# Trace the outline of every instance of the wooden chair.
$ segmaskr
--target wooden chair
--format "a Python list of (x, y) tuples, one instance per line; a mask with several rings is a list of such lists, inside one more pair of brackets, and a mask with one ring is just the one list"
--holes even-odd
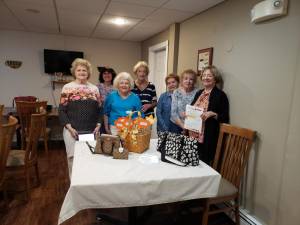
[[(26, 140), (28, 139), (28, 135), (30, 131), (30, 125), (31, 115), (37, 113), (45, 112), (46, 110), (47, 105), (47, 101), (32, 102), (22, 101), (16, 101), (17, 114), (18, 114), (20, 121), (21, 128), (22, 146), (21, 148), (24, 149), (26, 148)], [(48, 155), (48, 141), (50, 130), (50, 129), (46, 127), (46, 117), (45, 120), (42, 125), (41, 138), (43, 138), (45, 150), (47, 155)]]
[[(202, 225), (208, 225), (208, 216), (217, 213), (235, 211), (235, 216), (236, 224), (240, 225), (239, 208), (239, 191), (240, 181), (243, 175), (245, 166), (246, 166), (253, 141), (255, 136), (255, 132), (251, 130), (237, 127), (227, 124), (221, 124), (216, 153), (213, 164), (213, 168), (219, 172), (222, 176), (222, 177), (217, 196), (212, 198), (208, 198), (204, 200), (204, 210), (202, 220)], [(218, 204), (223, 204), (223, 208), (216, 207), (210, 207)]]
[(2, 114), (3, 116), (4, 105), (0, 105), (0, 125), (2, 125)]
[(4, 105), (0, 105), (0, 115), (2, 116), (3, 115)]
[(9, 152), (11, 148), (11, 145), (13, 137), (18, 121), (15, 117), (11, 116), (10, 116), (7, 124), (2, 124), (0, 127), (0, 190), (2, 190), (4, 194), (4, 202), (6, 205), (6, 195), (5, 178), (5, 174), (6, 164)]
[(19, 171), (23, 172), (26, 179), (26, 200), (28, 200), (30, 193), (30, 169), (34, 167), (36, 175), (37, 181), (37, 185), (39, 185), (40, 181), (38, 168), (37, 149), (38, 141), (40, 137), (42, 130), (43, 125), (46, 119), (46, 113), (39, 114), (31, 114), (31, 122), (28, 140), (27, 142), (26, 149), (22, 150), (11, 150), (9, 153), (6, 165), (8, 172), (19, 172)]

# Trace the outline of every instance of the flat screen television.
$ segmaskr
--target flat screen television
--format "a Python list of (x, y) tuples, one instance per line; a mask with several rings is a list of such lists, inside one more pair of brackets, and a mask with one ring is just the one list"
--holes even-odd
[(44, 49), (44, 67), (45, 73), (52, 74), (56, 72), (61, 72), (66, 75), (71, 75), (70, 69), (71, 67), (72, 62), (77, 58), (83, 58), (84, 56), (83, 52), (73, 51), (53, 50), (48, 49)]

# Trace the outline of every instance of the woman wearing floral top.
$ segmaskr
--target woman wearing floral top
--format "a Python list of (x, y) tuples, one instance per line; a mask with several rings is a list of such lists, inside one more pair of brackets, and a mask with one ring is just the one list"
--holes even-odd
[(88, 82), (91, 75), (91, 64), (87, 60), (76, 58), (72, 64), (71, 72), (75, 79), (75, 80), (65, 85), (62, 90), (61, 95), (59, 107), (59, 117), (61, 122), (64, 127), (63, 134), (68, 160), (69, 171), (69, 175), (71, 176), (72, 164), (73, 160), (74, 148), (75, 142), (78, 137), (78, 133), (98, 133), (100, 126), (100, 115), (101, 97), (98, 88), (94, 85)]
[[(104, 104), (105, 101), (107, 96), (114, 90), (113, 83), (114, 80), (116, 76), (116, 73), (112, 68), (104, 67), (100, 69), (99, 80), (100, 83), (97, 86), (99, 90), (99, 92), (101, 96), (101, 102)], [(101, 125), (100, 132), (102, 133), (106, 133), (106, 131), (104, 125), (104, 118), (103, 120), (104, 115), (103, 108), (101, 110)]]

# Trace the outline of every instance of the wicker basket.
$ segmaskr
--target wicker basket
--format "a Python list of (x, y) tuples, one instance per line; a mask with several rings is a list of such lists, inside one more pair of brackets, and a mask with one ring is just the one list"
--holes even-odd
[(148, 129), (146, 130), (145, 130), (136, 134), (136, 142), (133, 141), (131, 135), (127, 135), (124, 142), (124, 149), (125, 147), (128, 151), (138, 153), (142, 153), (149, 148), (150, 143), (151, 131), (152, 130)]

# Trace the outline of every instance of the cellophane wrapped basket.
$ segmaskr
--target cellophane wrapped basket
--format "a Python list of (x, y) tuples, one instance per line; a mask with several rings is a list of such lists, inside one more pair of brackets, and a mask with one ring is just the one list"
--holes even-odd
[(127, 117), (122, 117), (115, 121), (115, 124), (117, 128), (123, 144), (124, 145), (123, 147), (129, 151), (132, 152), (138, 153), (142, 153), (149, 148), (151, 135), (151, 126), (154, 122), (154, 120), (152, 116), (145, 118), (145, 119), (141, 117), (141, 113), (137, 112), (138, 113), (138, 117), (134, 119), (132, 119), (132, 115), (136, 112), (131, 112)]

